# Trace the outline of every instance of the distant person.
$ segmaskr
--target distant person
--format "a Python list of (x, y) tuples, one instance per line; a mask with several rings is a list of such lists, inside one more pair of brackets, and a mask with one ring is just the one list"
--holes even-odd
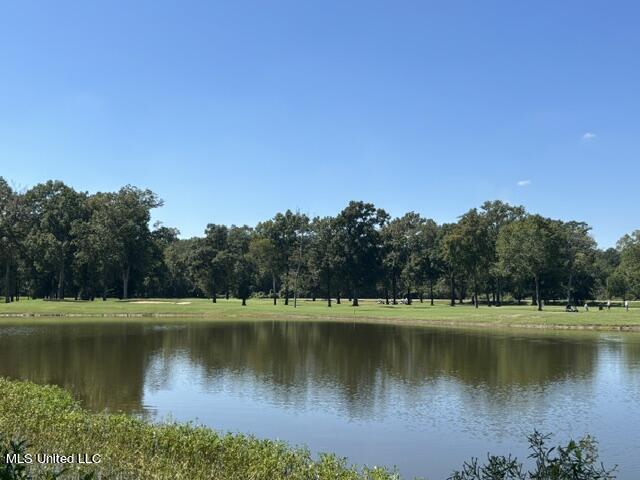
[(585, 311), (587, 312), (589, 311), (589, 307), (588, 303), (585, 303), (584, 306)]
[(629, 309), (629, 301), (627, 300), (625, 300), (624, 305), (626, 311), (630, 310)]

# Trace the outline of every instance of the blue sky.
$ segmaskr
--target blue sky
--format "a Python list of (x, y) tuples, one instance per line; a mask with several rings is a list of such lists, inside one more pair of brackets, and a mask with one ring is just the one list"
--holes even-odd
[(628, 1), (387, 1), (261, 1), (35, 2), (23, 0), (0, 5), (0, 174), (22, 188), (54, 177), (84, 191), (111, 190), (128, 183), (155, 190), (167, 203), (153, 217), (189, 236), (201, 233), (207, 223), (255, 223), (289, 207), (314, 215), (336, 214), (351, 198), (371, 201), (397, 216), (412, 209), (443, 223), (488, 199), (502, 199), (554, 218), (587, 220), (600, 246), (611, 247), (620, 236), (640, 227), (640, 145), (640, 3)]

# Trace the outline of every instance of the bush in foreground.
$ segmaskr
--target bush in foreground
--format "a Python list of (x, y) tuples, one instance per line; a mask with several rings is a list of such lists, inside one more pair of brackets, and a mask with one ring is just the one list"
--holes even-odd
[(529, 457), (535, 465), (532, 471), (526, 471), (524, 466), (517, 459), (510, 456), (499, 456), (489, 455), (485, 464), (479, 464), (477, 458), (473, 458), (470, 462), (465, 463), (461, 471), (456, 471), (448, 480), (611, 480), (616, 478), (614, 474), (616, 468), (608, 470), (598, 461), (597, 442), (589, 435), (578, 442), (570, 441), (566, 447), (550, 447), (546, 444), (551, 435), (543, 435), (536, 431), (528, 437), (531, 453)]

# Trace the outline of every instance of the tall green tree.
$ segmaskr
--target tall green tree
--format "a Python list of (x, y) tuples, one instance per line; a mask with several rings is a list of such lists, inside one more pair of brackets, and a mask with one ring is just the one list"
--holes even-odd
[(617, 248), (620, 253), (620, 263), (613, 275), (621, 278), (617, 280), (617, 283), (626, 286), (626, 292), (636, 298), (640, 297), (640, 230), (636, 230), (631, 234), (626, 235), (619, 240), (617, 244)]
[(11, 302), (12, 298), (12, 283), (11, 272), (17, 270), (17, 263), (19, 256), (24, 252), (24, 239), (25, 235), (23, 219), (23, 202), (22, 196), (15, 192), (4, 178), (0, 176), (0, 264), (4, 264), (4, 281), (3, 281), (5, 301), (7, 303)]
[(99, 192), (89, 197), (87, 202), (90, 213), (88, 222), (76, 226), (76, 263), (86, 270), (88, 279), (95, 279), (95, 288), (100, 294), (103, 300), (106, 300), (113, 281), (119, 268), (118, 260), (120, 253), (120, 242), (117, 233), (117, 217), (115, 213), (115, 194)]
[(382, 253), (380, 235), (380, 230), (388, 219), (388, 215), (383, 209), (376, 209), (374, 205), (370, 203), (351, 201), (346, 208), (341, 211), (336, 220), (339, 241), (341, 246), (345, 277), (351, 291), (353, 306), (358, 306), (359, 292), (368, 284), (374, 282), (381, 268)]
[[(397, 304), (398, 288), (402, 275), (405, 284), (410, 285), (413, 279), (413, 274), (414, 270), (408, 268), (408, 262), (411, 250), (412, 237), (422, 220), (419, 215), (413, 212), (409, 212), (402, 217), (393, 219), (389, 222), (385, 223), (381, 230), (380, 235), (382, 243), (382, 256), (383, 274), (389, 278), (391, 286), (392, 300), (392, 304)], [(406, 297), (410, 297), (409, 293)]]
[(233, 225), (229, 228), (228, 237), (228, 246), (227, 253), (232, 265), (231, 272), (231, 282), (235, 295), (242, 300), (242, 305), (246, 306), (246, 301), (250, 295), (255, 275), (255, 263), (249, 254), (249, 250), (252, 236), (252, 229), (246, 225), (241, 227)]
[(538, 310), (542, 311), (541, 286), (541, 281), (556, 268), (560, 257), (559, 232), (551, 220), (537, 215), (531, 215), (523, 219), (517, 220), (504, 227), (500, 232), (497, 243), (498, 256), (505, 269), (516, 277), (527, 277), (533, 279), (535, 290), (535, 301)]
[[(179, 242), (180, 231), (176, 228), (163, 226), (161, 222), (156, 222), (153, 229), (150, 233), (150, 240), (148, 250), (148, 257), (145, 268), (143, 269), (142, 292), (145, 297), (156, 297), (169, 294), (171, 282), (170, 277), (171, 273), (168, 266), (166, 255), (171, 246)], [(171, 296), (179, 295), (180, 292), (172, 292)]]
[(197, 245), (197, 249), (195, 253), (198, 267), (197, 268), (198, 274), (203, 282), (205, 291), (209, 292), (213, 303), (217, 303), (217, 293), (219, 289), (226, 281), (230, 274), (228, 260), (226, 253), (228, 246), (228, 236), (229, 232), (227, 227), (223, 225), (209, 224), (206, 229), (204, 238)]
[(409, 269), (416, 285), (427, 285), (429, 290), (430, 305), (434, 305), (434, 287), (439, 278), (442, 273), (442, 266), (440, 261), (438, 240), (439, 234), (439, 228), (435, 221), (430, 219), (420, 221), (412, 238), (410, 244), (410, 251), (407, 268)]
[(486, 254), (488, 255), (487, 262), (489, 266), (488, 274), (490, 275), (492, 281), (493, 297), (493, 303), (499, 306), (502, 302), (502, 295), (503, 285), (505, 278), (505, 273), (502, 269), (497, 254), (497, 241), (500, 230), (513, 221), (524, 218), (526, 211), (524, 207), (520, 206), (514, 206), (499, 200), (487, 201), (483, 203), (480, 209), (480, 213), (484, 220), (486, 228), (488, 247)]
[(55, 297), (59, 300), (64, 299), (65, 275), (73, 257), (74, 237), (75, 228), (78, 223), (87, 222), (89, 215), (86, 200), (87, 194), (78, 192), (59, 181), (50, 181), (37, 185), (25, 193), (25, 202), (29, 209), (30, 229), (28, 240), (33, 259), (41, 271), (46, 271), (57, 277), (57, 288)]
[(439, 250), (438, 252), (439, 260), (444, 270), (449, 284), (450, 298), (450, 306), (455, 306), (456, 294), (456, 275), (459, 275), (462, 269), (462, 244), (458, 237), (455, 224), (444, 224), (440, 227), (438, 242)]
[(613, 297), (619, 297), (626, 301), (628, 293), (629, 295), (630, 287), (628, 277), (624, 269), (619, 267), (608, 276), (607, 281), (607, 293), (609, 300)]
[(143, 270), (149, 252), (151, 236), (149, 228), (150, 214), (151, 209), (160, 207), (163, 203), (156, 194), (149, 190), (144, 190), (131, 186), (125, 186), (116, 193), (113, 204), (114, 226), (113, 234), (118, 243), (118, 262), (120, 269), (122, 281), (122, 299), (129, 299), (129, 284), (132, 271)]
[(274, 306), (277, 305), (278, 292), (277, 287), (277, 280), (279, 276), (280, 266), (278, 260), (278, 253), (275, 245), (270, 238), (258, 234), (253, 237), (249, 248), (249, 252), (254, 261), (259, 275), (265, 277), (269, 277), (270, 283), (270, 293)]
[[(272, 253), (272, 257), (267, 268), (271, 270), (273, 277), (280, 277), (281, 279), (285, 305), (289, 305), (290, 283), (292, 269), (295, 270), (295, 259), (298, 253), (298, 241), (300, 236), (300, 232), (307, 228), (309, 220), (306, 215), (288, 210), (284, 213), (278, 213), (270, 220), (259, 223), (256, 227), (256, 231), (258, 235), (269, 240), (270, 244), (268, 247)], [(274, 304), (278, 303), (274, 294)], [(262, 267), (266, 266), (263, 261)]]
[(324, 285), (326, 291), (327, 304), (330, 308), (332, 304), (332, 292), (336, 282), (336, 278), (340, 273), (344, 265), (339, 238), (337, 220), (332, 217), (325, 217), (323, 218), (315, 217), (311, 225), (312, 236), (309, 249), (309, 260), (310, 268), (319, 283)]
[(297, 212), (296, 214), (299, 219), (295, 232), (295, 258), (294, 263), (295, 267), (294, 278), (294, 308), (297, 308), (297, 300), (300, 296), (300, 289), (304, 281), (303, 274), (303, 270), (308, 270), (307, 260), (308, 254), (307, 249), (310, 243), (311, 237), (311, 232), (308, 217)]
[(210, 285), (206, 270), (200, 261), (198, 254), (201, 250), (200, 245), (204, 242), (204, 238), (195, 237), (187, 239), (178, 239), (168, 244), (164, 253), (164, 261), (167, 269), (168, 277), (165, 288), (167, 296), (177, 297), (198, 296), (210, 294)]
[(588, 279), (591, 287), (593, 283), (592, 278), (591, 271), (594, 267), (596, 248), (596, 243), (589, 233), (591, 228), (586, 223), (582, 222), (571, 221), (564, 223), (560, 222), (559, 225), (561, 237), (561, 254), (563, 258), (563, 269), (565, 278), (566, 298), (566, 302), (570, 305), (575, 304), (575, 292), (579, 290), (582, 295), (587, 295), (590, 288), (580, 290), (579, 287)]
[(444, 240), (445, 248), (450, 261), (454, 261), (467, 275), (471, 277), (474, 291), (474, 306), (478, 308), (479, 292), (478, 283), (480, 274), (488, 270), (492, 254), (492, 247), (489, 236), (487, 223), (484, 218), (476, 209), (472, 209), (463, 215), (450, 231)]
[(150, 213), (152, 209), (162, 206), (163, 203), (156, 194), (149, 190), (143, 190), (128, 184), (115, 193), (103, 194), (104, 204), (97, 219), (96, 229), (109, 238), (109, 244), (107, 248), (113, 255), (114, 264), (118, 271), (121, 282), (121, 295), (124, 300), (130, 297), (130, 281), (133, 273), (142, 273), (148, 263), (152, 239), (149, 227)]
[(403, 288), (406, 293), (405, 297), (409, 305), (412, 303), (413, 291), (417, 291), (420, 287), (423, 281), (423, 268), (428, 258), (428, 252), (423, 235), (426, 231), (424, 227), (427, 221), (418, 214), (414, 212), (409, 212), (397, 219), (399, 226), (398, 231), (401, 232), (401, 236), (402, 240), (398, 239), (396, 244), (399, 248), (401, 265), (400, 278)]
[(608, 296), (607, 289), (608, 279), (620, 264), (620, 252), (615, 248), (609, 248), (605, 250), (596, 250), (594, 259), (593, 272), (596, 290), (595, 294), (596, 298), (603, 298)]

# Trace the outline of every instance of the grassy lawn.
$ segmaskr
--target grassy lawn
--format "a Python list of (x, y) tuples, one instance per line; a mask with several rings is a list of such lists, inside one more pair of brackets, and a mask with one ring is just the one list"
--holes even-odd
[(600, 311), (592, 307), (589, 312), (567, 313), (559, 306), (546, 306), (544, 312), (539, 312), (531, 305), (494, 307), (482, 306), (476, 310), (470, 303), (451, 307), (443, 299), (431, 307), (428, 302), (421, 304), (417, 301), (412, 305), (379, 305), (373, 300), (363, 300), (360, 307), (352, 308), (346, 300), (340, 305), (335, 304), (329, 309), (321, 299), (314, 302), (307, 299), (298, 300), (298, 307), (294, 309), (292, 300), (287, 307), (281, 300), (275, 307), (269, 299), (250, 299), (247, 306), (242, 307), (238, 299), (227, 300), (221, 299), (214, 305), (209, 299), (187, 299), (137, 299), (125, 301), (115, 300), (78, 301), (66, 300), (62, 302), (24, 299), (8, 304), (0, 304), (0, 316), (7, 318), (18, 315), (51, 316), (130, 316), (173, 317), (180, 316), (207, 319), (268, 319), (279, 318), (296, 319), (323, 318), (327, 319), (370, 320), (416, 323), (511, 326), (566, 326), (614, 328), (632, 326), (640, 327), (640, 302), (633, 302), (628, 313), (621, 307)]

